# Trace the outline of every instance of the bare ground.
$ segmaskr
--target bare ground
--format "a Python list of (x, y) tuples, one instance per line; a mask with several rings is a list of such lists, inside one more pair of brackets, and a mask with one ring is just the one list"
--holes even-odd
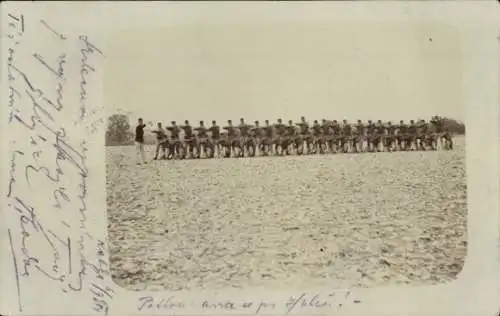
[[(458, 139), (455, 151), (328, 155), (322, 156), (282, 157), (153, 162), (145, 166), (135, 166), (135, 147), (107, 147), (107, 185), (108, 223), (113, 279), (120, 285), (130, 289), (165, 289), (169, 290), (259, 286), (275, 288), (326, 285), (367, 287), (394, 284), (434, 284), (453, 280), (462, 268), (466, 251), (466, 196), (465, 151), (463, 139)], [(148, 156), (152, 157), (153, 148), (147, 148)]]

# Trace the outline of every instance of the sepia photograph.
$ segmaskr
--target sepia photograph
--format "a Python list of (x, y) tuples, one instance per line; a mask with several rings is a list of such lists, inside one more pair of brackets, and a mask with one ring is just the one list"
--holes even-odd
[(118, 33), (108, 39), (107, 54), (114, 57), (104, 62), (103, 92), (106, 115), (106, 192), (110, 266), (113, 282), (129, 290), (191, 290), (265, 287), (271, 289), (336, 286), (368, 288), (391, 285), (434, 285), (454, 281), (463, 268), (467, 250), (467, 185), (465, 151), (466, 120), (462, 77), (463, 57), (458, 30), (445, 24), (426, 22), (281, 22), (271, 23), (173, 25), (148, 29), (132, 29)]

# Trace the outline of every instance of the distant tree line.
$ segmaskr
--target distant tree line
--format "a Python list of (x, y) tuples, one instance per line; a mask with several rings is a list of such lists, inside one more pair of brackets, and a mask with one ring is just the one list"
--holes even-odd
[(105, 146), (114, 146), (133, 145), (134, 141), (134, 130), (130, 123), (129, 117), (124, 114), (114, 114), (108, 117), (106, 134), (105, 139)]
[(440, 117), (438, 118), (442, 120), (444, 128), (448, 131), (454, 134), (463, 135), (465, 135), (465, 124), (462, 122), (458, 121), (454, 119), (444, 117)]
[[(130, 125), (129, 117), (124, 114), (113, 114), (108, 119), (105, 142), (106, 146), (115, 146), (134, 145), (134, 138), (135, 128)], [(444, 124), (445, 129), (454, 134), (465, 135), (465, 124), (454, 119), (443, 117), (438, 117)], [(144, 138), (145, 144), (155, 144), (155, 136), (145, 132)], [(152, 123), (149, 123), (150, 127), (154, 127)]]

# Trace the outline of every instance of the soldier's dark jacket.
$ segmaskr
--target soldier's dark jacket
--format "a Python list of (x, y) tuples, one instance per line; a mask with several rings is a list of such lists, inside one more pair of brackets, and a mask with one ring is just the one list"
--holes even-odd
[(211, 132), (213, 140), (214, 139), (220, 139), (220, 127), (218, 126), (211, 126), (209, 129), (210, 133)]

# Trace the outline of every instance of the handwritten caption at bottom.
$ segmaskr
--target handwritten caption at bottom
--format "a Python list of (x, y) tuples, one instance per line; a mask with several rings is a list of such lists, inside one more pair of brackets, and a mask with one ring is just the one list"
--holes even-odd
[(286, 300), (282, 301), (264, 300), (229, 300), (219, 301), (207, 299), (201, 299), (192, 303), (187, 303), (173, 296), (165, 298), (159, 298), (151, 296), (143, 296), (138, 299), (137, 306), (137, 311), (148, 313), (156, 311), (177, 311), (184, 310), (188, 308), (199, 309), (216, 312), (233, 311), (255, 314), (276, 313), (283, 313), (287, 314), (317, 310), (337, 310), (349, 304), (362, 302), (354, 298), (351, 291), (347, 290), (340, 290), (327, 294), (318, 294), (302, 293), (295, 296), (291, 296)]
[[(46, 282), (41, 286), (49, 291), (59, 288), (68, 298), (72, 292), (74, 296), (78, 293), (92, 301), (85, 307), (100, 314), (106, 315), (114, 295), (114, 285), (110, 281), (107, 243), (102, 236), (93, 234), (86, 220), (94, 211), (87, 208), (89, 196), (87, 182), (90, 175), (87, 166), (87, 159), (89, 155), (88, 135), (97, 131), (102, 120), (89, 101), (96, 88), (94, 81), (100, 71), (97, 66), (104, 56), (101, 50), (86, 35), (70, 36), (56, 30), (50, 21), (27, 18), (20, 12), (7, 13), (8, 27), (1, 31), (6, 34), (6, 64), (5, 81), (8, 85), (8, 117), (10, 160), (6, 197), (9, 215), (7, 234), (10, 245), (10, 255), (16, 284), (18, 312), (28, 313), (32, 310), (38, 310), (37, 306), (29, 305), (36, 282), (41, 276)], [(68, 123), (74, 113), (74, 100), (79, 100), (79, 110), (71, 127)], [(42, 36), (44, 45), (34, 45), (32, 40), (34, 31), (38, 36)], [(80, 73), (80, 81), (70, 80), (73, 69)], [(71, 89), (78, 85), (78, 97)], [(80, 59), (70, 58), (78, 53)]]

